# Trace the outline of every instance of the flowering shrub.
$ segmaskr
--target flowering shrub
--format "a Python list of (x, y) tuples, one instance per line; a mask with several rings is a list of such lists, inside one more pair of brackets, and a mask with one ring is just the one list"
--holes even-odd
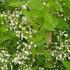
[(69, 10), (70, 12), (70, 1), (68, 0), (0, 0), (0, 70), (70, 70), (70, 15)]

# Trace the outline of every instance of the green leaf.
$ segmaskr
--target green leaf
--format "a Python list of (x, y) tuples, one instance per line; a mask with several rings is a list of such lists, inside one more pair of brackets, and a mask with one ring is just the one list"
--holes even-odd
[(1, 43), (9, 39), (11, 39), (16, 36), (14, 34), (10, 32), (5, 32), (7, 33), (1, 33), (0, 35), (1, 39), (0, 37), (0, 43)]
[(44, 51), (44, 55), (47, 59), (51, 60), (52, 59), (50, 53), (48, 51)]
[(66, 70), (70, 70), (70, 62), (66, 61), (63, 61), (63, 63), (66, 68)]
[(64, 0), (65, 5), (63, 5), (69, 9), (70, 9), (70, 0)]
[(29, 3), (32, 9), (41, 10), (43, 7), (41, 0), (28, 0)]
[(50, 13), (49, 12), (45, 12), (44, 17), (44, 25), (43, 25), (45, 29), (46, 29), (50, 31), (54, 31), (56, 27), (56, 26), (58, 23), (57, 19)]
[(3, 21), (3, 17), (0, 16), (0, 26), (2, 22)]
[(17, 1), (15, 2), (11, 2), (10, 1), (9, 6), (14, 7), (21, 7), (24, 3), (21, 1)]
[(0, 26), (0, 32), (7, 32), (8, 30), (8, 25), (4, 25), (6, 24)]
[(67, 30), (69, 29), (69, 27), (68, 23), (64, 21), (65, 20), (61, 18), (57, 19), (59, 20), (59, 24), (56, 26), (58, 29)]

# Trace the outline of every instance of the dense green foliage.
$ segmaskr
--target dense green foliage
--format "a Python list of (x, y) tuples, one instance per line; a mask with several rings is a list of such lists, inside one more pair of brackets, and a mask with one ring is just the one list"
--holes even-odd
[(70, 70), (70, 0), (0, 0), (0, 70)]

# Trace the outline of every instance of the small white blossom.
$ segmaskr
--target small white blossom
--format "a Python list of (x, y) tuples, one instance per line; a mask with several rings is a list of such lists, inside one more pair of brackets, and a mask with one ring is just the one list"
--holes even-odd
[(37, 47), (36, 43), (35, 45), (34, 43), (34, 47)]
[(46, 5), (45, 1), (43, 4), (44, 5)]
[(24, 9), (27, 9), (27, 6), (26, 5), (22, 5), (23, 10)]
[(68, 34), (64, 34), (65, 37), (68, 37)]

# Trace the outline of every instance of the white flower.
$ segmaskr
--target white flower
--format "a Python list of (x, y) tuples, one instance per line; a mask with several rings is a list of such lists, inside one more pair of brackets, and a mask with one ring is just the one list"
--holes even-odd
[(70, 50), (67, 51), (70, 53)]
[(27, 6), (26, 5), (22, 5), (23, 10), (24, 9), (27, 9)]
[(56, 3), (57, 4), (59, 4), (58, 0)]
[(16, 17), (19, 17), (19, 14), (16, 14)]
[(18, 61), (19, 66), (21, 64), (23, 63), (20, 61)]
[(19, 44), (19, 41), (17, 41), (17, 44)]
[(23, 27), (20, 29), (24, 30), (27, 28)]
[(39, 70), (44, 70), (44, 68), (39, 67)]
[(20, 38), (20, 35), (16, 34), (17, 37)]
[(31, 40), (30, 44), (32, 45), (33, 43)]
[(56, 56), (56, 60), (59, 60), (58, 56), (57, 58)]
[(27, 57), (24, 57), (24, 59), (27, 59)]
[(22, 23), (24, 19), (24, 21), (27, 21), (27, 18), (26, 17), (22, 17)]
[(22, 28), (21, 24), (20, 26), (19, 24), (19, 28)]
[(37, 31), (33, 31), (36, 33), (37, 33)]
[(3, 16), (3, 14), (0, 15), (2, 18)]
[(29, 31), (29, 34), (32, 34), (32, 31)]
[(3, 20), (1, 24), (4, 24)]
[(3, 50), (0, 52), (5, 53), (5, 51)]
[(54, 56), (54, 53), (51, 53), (52, 56)]
[(16, 25), (18, 25), (18, 22), (15, 22)]
[(23, 44), (26, 48), (28, 45), (24, 42), (23, 43)]
[(67, 54), (64, 54), (64, 58), (67, 57)]
[(49, 4), (46, 5), (49, 6)]
[(64, 34), (65, 37), (68, 37), (68, 34)]
[(61, 55), (60, 53), (59, 58), (62, 59), (62, 54)]
[(20, 45), (18, 45), (17, 48), (18, 49), (22, 46)]
[(28, 33), (28, 31), (25, 32)]
[(32, 35), (29, 35), (30, 38), (32, 38)]
[(17, 34), (20, 34), (22, 32), (20, 31), (16, 31)]
[(10, 57), (10, 55), (9, 54), (5, 54), (5, 56)]
[(5, 62), (7, 62), (9, 61), (5, 59)]
[(63, 14), (60, 15), (63, 16)]
[(23, 37), (27, 40), (27, 38), (28, 37), (24, 36)]
[(33, 62), (35, 62), (35, 59), (33, 57)]
[(63, 47), (59, 47), (59, 50), (63, 49), (61, 48)]
[(63, 5), (66, 5), (64, 2)]
[(64, 22), (65, 21), (68, 19), (64, 18)]
[(70, 60), (70, 57), (67, 58)]
[(46, 5), (45, 1), (43, 4), (44, 5)]
[(29, 55), (29, 52), (27, 51), (24, 52), (26, 53), (24, 54)]
[(14, 28), (14, 31), (17, 27), (18, 26), (14, 26), (13, 30)]
[(2, 70), (4, 70), (4, 67), (1, 67)]
[(24, 56), (23, 54), (22, 58), (26, 57)]
[(23, 36), (24, 37), (22, 33), (21, 35), (21, 40), (23, 40)]
[(2, 62), (6, 61), (2, 58), (1, 61)]
[(35, 45), (34, 43), (34, 47), (37, 47), (36, 43)]
[(31, 45), (27, 46), (30, 48), (28, 49), (31, 49)]

